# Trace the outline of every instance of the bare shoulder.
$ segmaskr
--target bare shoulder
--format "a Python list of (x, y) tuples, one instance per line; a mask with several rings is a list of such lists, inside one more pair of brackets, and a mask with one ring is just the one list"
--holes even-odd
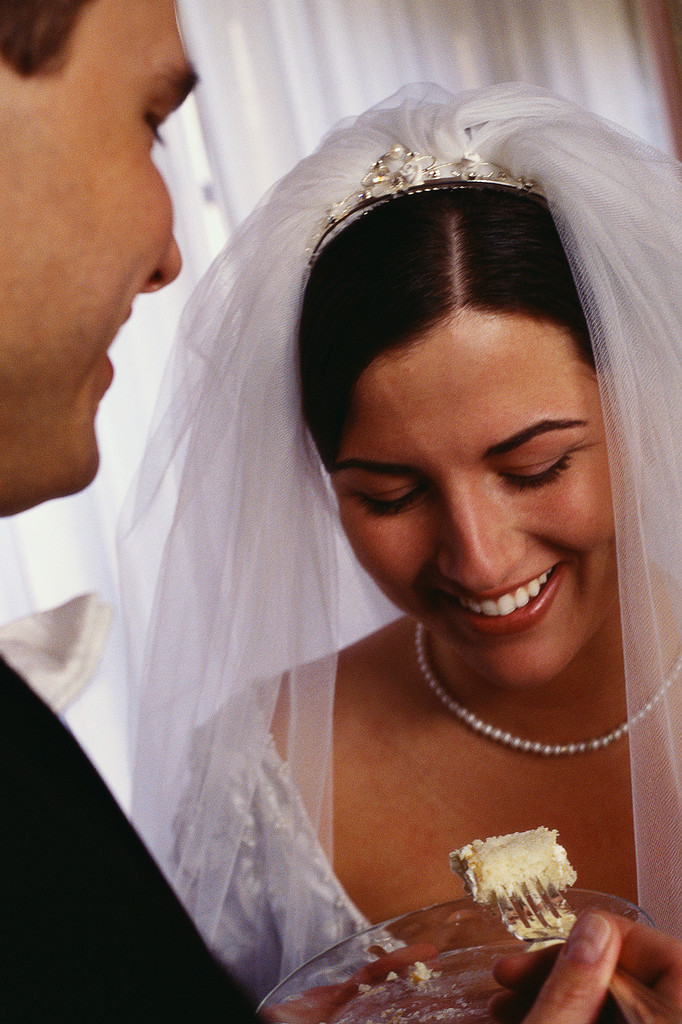
[(414, 621), (407, 617), (401, 617), (375, 632), (363, 638), (340, 652), (337, 681), (337, 696), (340, 701), (363, 694), (365, 700), (373, 688), (378, 693), (388, 689), (394, 698), (399, 691), (412, 692), (414, 687), (414, 674), (416, 670), (416, 659), (414, 651)]
[(381, 664), (387, 661), (399, 660), (404, 654), (405, 646), (412, 643), (413, 623), (407, 616), (402, 616), (376, 631), (360, 639), (340, 652), (339, 657), (339, 671), (349, 672), (378, 663)]
[[(426, 692), (421, 686), (415, 687), (416, 659), (414, 652), (414, 623), (409, 617), (401, 617), (339, 652), (335, 696), (335, 719), (338, 725), (357, 726), (358, 722), (369, 724), (373, 719), (371, 708), (381, 709), (380, 713), (385, 722), (388, 707), (395, 714), (412, 710), (405, 705), (414, 699), (415, 689), (422, 695)], [(272, 733), (281, 756), (285, 756), (289, 717), (289, 694), (288, 679), (284, 677), (272, 723)]]

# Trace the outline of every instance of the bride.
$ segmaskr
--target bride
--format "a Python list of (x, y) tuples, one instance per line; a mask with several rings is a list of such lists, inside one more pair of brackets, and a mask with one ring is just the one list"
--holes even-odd
[(209, 943), (256, 996), (326, 946), (369, 923), (460, 894), (446, 854), (474, 838), (545, 825), (558, 830), (583, 887), (609, 891), (639, 902), (661, 927), (680, 935), (680, 682), (682, 615), (682, 401), (682, 215), (678, 165), (611, 125), (541, 91), (513, 85), (454, 97), (432, 88), (406, 90), (335, 131), (264, 199), (210, 270), (187, 309), (168, 379), (168, 395), (142, 467), (122, 543), (131, 634), (141, 636), (133, 817)]

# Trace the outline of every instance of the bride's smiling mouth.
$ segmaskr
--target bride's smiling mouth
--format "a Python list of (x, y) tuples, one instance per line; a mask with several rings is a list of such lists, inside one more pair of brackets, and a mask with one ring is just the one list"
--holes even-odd
[(536, 624), (548, 609), (559, 587), (563, 568), (562, 563), (558, 563), (530, 581), (494, 599), (490, 598), (477, 600), (453, 594), (445, 590), (440, 591), (441, 596), (468, 624), (475, 632), (489, 634), (502, 634), (520, 632)]
[(527, 583), (512, 590), (496, 599), (486, 599), (479, 601), (457, 595), (457, 600), (465, 609), (486, 617), (505, 617), (517, 610), (525, 607), (540, 594), (555, 568), (554, 566)]

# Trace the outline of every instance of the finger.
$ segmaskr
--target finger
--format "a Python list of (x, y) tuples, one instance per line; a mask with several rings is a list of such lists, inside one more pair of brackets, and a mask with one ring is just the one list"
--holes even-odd
[(424, 961), (437, 957), (438, 951), (432, 944), (418, 943), (392, 951), (365, 965), (356, 971), (346, 982), (312, 988), (283, 1003), (261, 1012), (261, 1016), (266, 1020), (284, 1024), (314, 1024), (329, 1017), (357, 996), (360, 985), (384, 980), (391, 971), (398, 972), (419, 961)]
[(393, 971), (397, 973), (417, 962), (430, 960), (438, 955), (438, 950), (434, 945), (425, 943), (416, 943), (385, 954), (376, 960), (365, 965), (351, 977), (357, 983), (368, 983), (384, 980), (387, 974)]
[(499, 1024), (520, 1024), (532, 1007), (532, 998), (515, 992), (503, 991), (491, 997), (488, 1006), (488, 1011), (492, 1019)]
[(634, 975), (646, 984), (665, 996), (677, 1006), (682, 1006), (682, 943), (663, 933), (658, 932), (644, 925), (629, 923), (629, 927), (623, 927), (624, 936), (620, 961), (625, 970)]
[(501, 957), (493, 967), (493, 976), (498, 983), (506, 988), (519, 993), (530, 993), (534, 996), (544, 982), (554, 964), (561, 949), (561, 945), (553, 945), (534, 952), (525, 951)]
[(524, 1024), (592, 1024), (597, 1018), (607, 996), (609, 982), (617, 961), (621, 943), (620, 933), (605, 914), (589, 912), (581, 916), (573, 928), (535, 1002), (524, 1020)]
[(338, 985), (323, 986), (308, 990), (285, 1002), (260, 1011), (261, 1019), (278, 1024), (314, 1024), (328, 1017), (357, 993), (357, 985), (338, 984)]

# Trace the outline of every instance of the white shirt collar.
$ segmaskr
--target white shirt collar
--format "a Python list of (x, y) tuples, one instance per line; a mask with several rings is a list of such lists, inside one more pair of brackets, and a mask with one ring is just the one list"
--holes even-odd
[(58, 608), (25, 617), (0, 628), (0, 655), (35, 691), (57, 713), (61, 713), (80, 693), (91, 680), (101, 658), (111, 625), (112, 609), (94, 594), (87, 594), (74, 598)]

